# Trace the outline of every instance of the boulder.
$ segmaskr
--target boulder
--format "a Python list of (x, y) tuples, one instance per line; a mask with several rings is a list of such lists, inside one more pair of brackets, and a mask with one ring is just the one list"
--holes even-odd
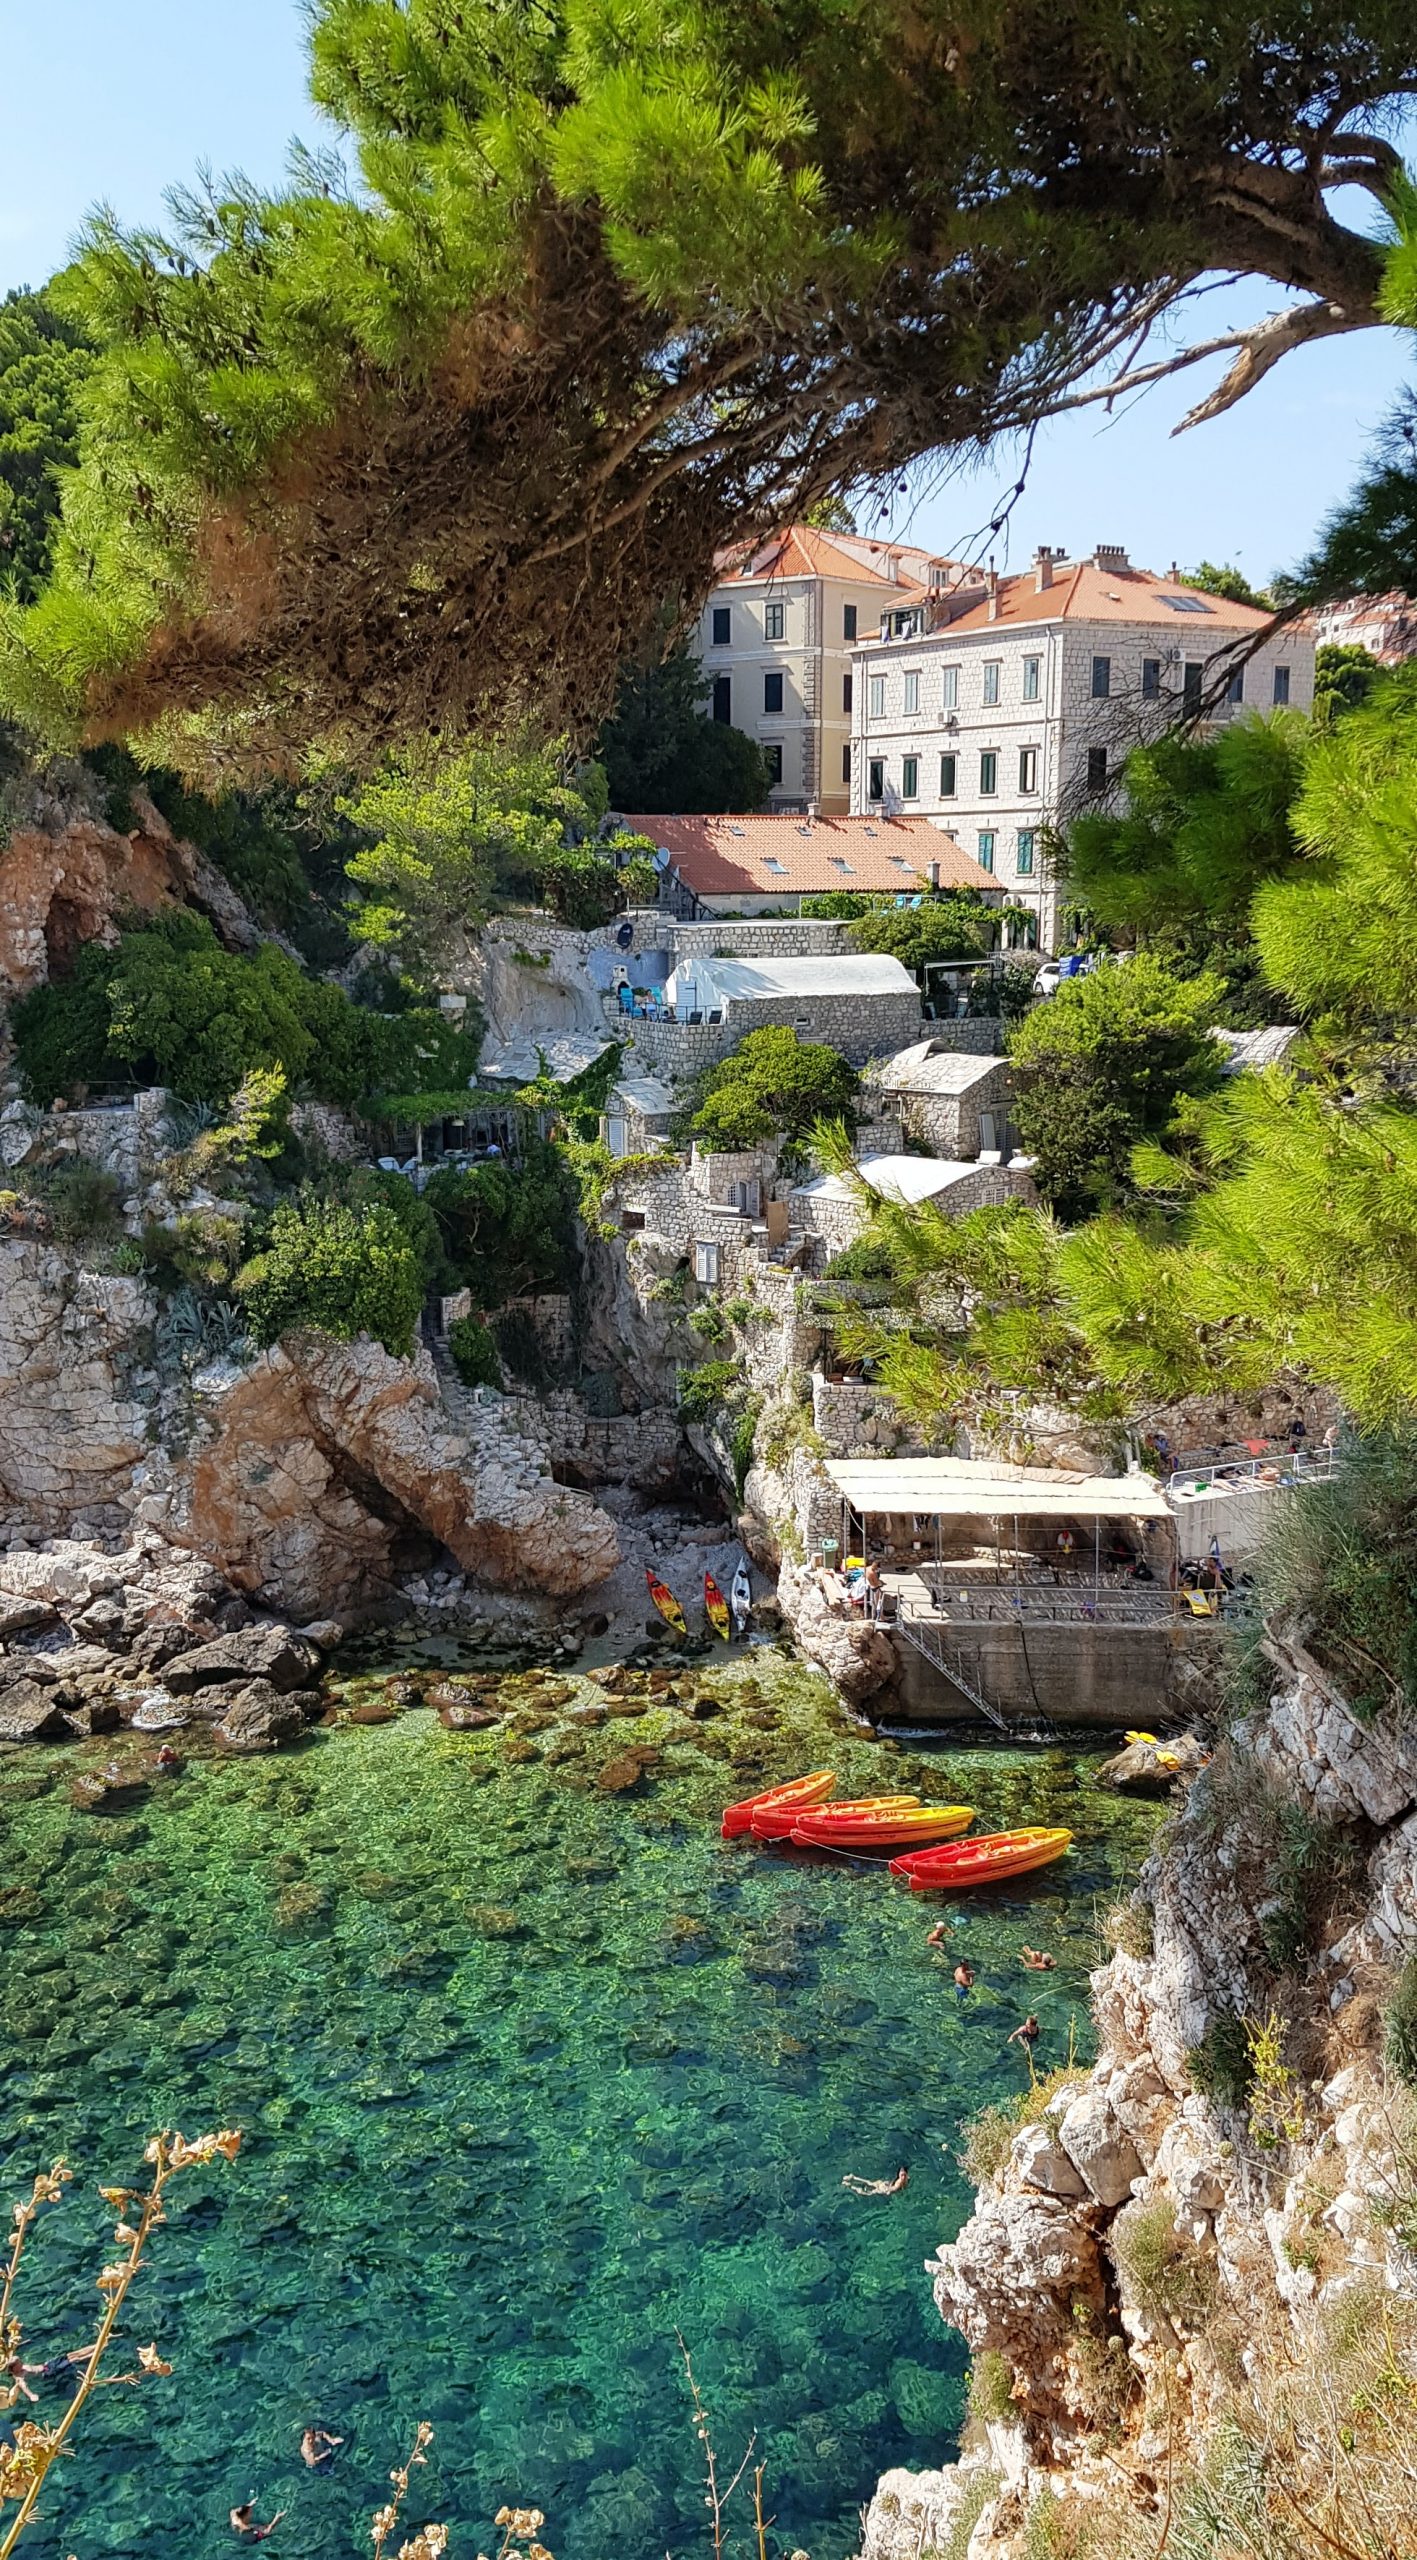
[(226, 1750), (244, 1753), (268, 1750), (297, 1738), (304, 1730), (305, 1716), (295, 1696), (280, 1694), (267, 1679), (251, 1681), (227, 1707), (219, 1723), (213, 1728), (213, 1739)]
[(990, 2348), (1004, 2353), (1019, 2380), (1016, 2388), (1021, 2417), (1036, 2419), (1075, 2418), (1085, 2410), (1086, 2393), (1076, 2369), (1075, 2354), (1081, 2324), (1101, 2328), (1106, 2315), (1106, 2295), (1099, 2246), (1093, 2231), (1072, 2204), (1044, 2194), (1011, 2192), (983, 2194), (954, 2242), (942, 2248), (926, 2269), (934, 2278), (934, 2300), (945, 2321), (961, 2330), (975, 2356)]
[(494, 1713), (482, 1705), (470, 1701), (450, 1701), (438, 1707), (439, 1722), (447, 1729), (453, 1731), (476, 1731), (497, 1725), (501, 1719)]
[(978, 2469), (953, 2466), (942, 2470), (913, 2473), (903, 2469), (890, 2470), (880, 2478), (866, 2515), (860, 2560), (921, 2560), (921, 2555), (956, 2549), (955, 2525), (978, 2479)]
[(267, 1622), (220, 1637), (170, 1660), (164, 1667), (165, 1685), (175, 1694), (184, 1694), (215, 1682), (262, 1679), (283, 1692), (306, 1687), (319, 1669), (319, 1656), (315, 1646), (283, 1624)]
[(298, 1630), (299, 1635), (322, 1653), (334, 1651), (343, 1642), (345, 1630), (341, 1621), (331, 1617), (322, 1617), (312, 1621)]
[(52, 1688), (42, 1687), (28, 1679), (18, 1679), (0, 1691), (0, 1742), (14, 1743), (71, 1739), (73, 1730)]
[(150, 1771), (140, 1762), (125, 1763), (114, 1760), (101, 1769), (84, 1771), (74, 1778), (69, 1789), (70, 1799), (80, 1809), (91, 1811), (117, 1810), (136, 1801), (146, 1792), (150, 1779)]
[(1194, 1735), (1184, 1735), (1152, 1742), (1133, 1742), (1100, 1766), (1096, 1774), (1100, 1781), (1117, 1789), (1156, 1795), (1169, 1792), (1173, 1787), (1189, 1782), (1206, 1764), (1209, 1756)]
[(21, 1596), (0, 1598), (0, 1641), (56, 1624), (57, 1612), (51, 1603), (41, 1598)]
[(1088, 2189), (1076, 2166), (1045, 2125), (1035, 2124), (1023, 2128), (1013, 2141), (1012, 2156), (1016, 2171), (1026, 2185), (1059, 2199), (1079, 2202), (1087, 2195)]
[(1088, 2088), (1073, 2099), (1058, 2124), (1058, 2141), (1094, 2200), (1108, 2209), (1121, 2204), (1128, 2197), (1133, 2180), (1142, 2174), (1143, 2164), (1134, 2144), (1113, 2111), (1103, 2090)]
[(80, 1738), (101, 1736), (120, 1729), (123, 1721), (118, 1701), (113, 1697), (100, 1695), (91, 1698), (81, 1705), (65, 1708), (66, 1718), (71, 1732)]
[(858, 1705), (893, 1684), (898, 1668), (892, 1640), (882, 1627), (839, 1605), (835, 1589), (814, 1569), (784, 1564), (777, 1593), (801, 1651), (822, 1670), (845, 1701)]

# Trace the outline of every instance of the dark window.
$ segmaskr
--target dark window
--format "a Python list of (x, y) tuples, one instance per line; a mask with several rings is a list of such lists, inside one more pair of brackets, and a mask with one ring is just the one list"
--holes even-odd
[(1275, 705), (1289, 704), (1290, 696), (1290, 669), (1288, 665), (1276, 665), (1273, 670), (1272, 699)]
[(764, 627), (765, 637), (772, 642), (783, 639), (785, 624), (785, 606), (781, 603), (768, 603), (764, 609)]
[(1189, 714), (1198, 711), (1201, 706), (1204, 671), (1202, 662), (1185, 662), (1183, 684), (1183, 707)]
[(868, 768), (868, 797), (872, 800), (879, 800), (883, 798), (885, 785), (885, 768), (884, 761), (880, 759), (871, 759)]
[(1144, 699), (1153, 700), (1160, 698), (1162, 663), (1160, 659), (1147, 658), (1142, 661), (1142, 693)]
[(1093, 698), (1107, 698), (1110, 694), (1111, 661), (1107, 656), (1094, 656), (1092, 660), (1091, 675), (1091, 693)]
[(914, 756), (907, 756), (903, 759), (902, 772), (902, 798), (913, 799), (919, 797), (919, 767), (918, 758)]
[(1086, 773), (1088, 789), (1094, 791), (1106, 788), (1108, 776), (1108, 758), (1106, 748), (1088, 748)]
[(724, 675), (714, 678), (712, 700), (712, 716), (715, 722), (729, 724), (732, 718), (732, 685), (730, 676)]
[(842, 782), (849, 785), (851, 778), (851, 745), (849, 741), (842, 746)]
[(994, 867), (995, 833), (992, 829), (979, 832), (977, 842), (977, 857), (981, 867), (987, 871), (992, 872)]
[(940, 759), (939, 793), (941, 797), (955, 796), (957, 788), (957, 757), (953, 754), (943, 754)]
[(1225, 699), (1228, 704), (1242, 704), (1244, 699), (1244, 667), (1236, 669), (1227, 680)]
[(857, 622), (858, 610), (856, 604), (845, 604), (843, 611), (843, 627), (844, 639), (849, 642), (855, 641), (857, 637)]
[(991, 796), (996, 794), (998, 786), (998, 751), (988, 750), (980, 753), (979, 791), (982, 796)]
[(728, 645), (730, 640), (730, 607), (714, 607), (712, 614), (712, 643), (716, 646)]
[(782, 779), (782, 746), (778, 743), (764, 743), (764, 751), (768, 759), (770, 788), (780, 786)]
[(1016, 869), (1020, 877), (1032, 875), (1034, 868), (1036, 833), (1032, 830), (1020, 830), (1017, 837), (1017, 848)]
[(852, 712), (853, 704), (853, 676), (851, 671), (846, 671), (843, 676), (842, 683), (842, 705), (843, 713), (848, 715)]
[(763, 709), (766, 714), (781, 714), (783, 707), (783, 675), (779, 672), (767, 672), (764, 677)]
[(620, 1223), (622, 1233), (643, 1232), (646, 1226), (646, 1213), (642, 1210), (624, 1209), (621, 1213)]

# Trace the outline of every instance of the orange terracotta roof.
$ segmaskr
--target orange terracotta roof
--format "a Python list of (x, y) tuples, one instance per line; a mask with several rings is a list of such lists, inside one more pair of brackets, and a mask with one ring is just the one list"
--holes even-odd
[(948, 567), (954, 565), (920, 547), (859, 536), (837, 537), (823, 529), (797, 523), (756, 545), (735, 547), (719, 556), (719, 583), (800, 576), (818, 576), (879, 584), (893, 593), (901, 592), (901, 578), (891, 579), (885, 564), (890, 557), (899, 561), (903, 573), (917, 580), (931, 564)]
[[(1190, 631), (1199, 644), (1211, 633), (1259, 630), (1271, 620), (1269, 613), (1201, 590), (1180, 580), (1135, 567), (1103, 568), (1089, 561), (1055, 565), (1052, 583), (1040, 591), (1032, 570), (998, 579), (997, 610), (991, 619), (986, 584), (975, 574), (967, 591), (972, 601), (946, 621), (942, 618), (929, 637), (1061, 620), (1157, 624), (1174, 630), (1179, 637)], [(928, 590), (897, 591), (903, 605), (928, 599)]]
[(681, 882), (700, 896), (715, 897), (816, 894), (837, 888), (871, 893), (916, 891), (931, 860), (938, 863), (941, 888), (997, 893), (999, 883), (942, 830), (920, 817), (818, 817), (812, 820), (789, 815), (622, 815), (621, 824), (665, 850)]

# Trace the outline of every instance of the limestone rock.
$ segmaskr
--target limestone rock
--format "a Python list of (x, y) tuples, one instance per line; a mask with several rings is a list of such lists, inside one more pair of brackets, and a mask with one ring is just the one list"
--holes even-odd
[(445, 1702), (437, 1707), (439, 1722), (447, 1729), (453, 1731), (474, 1731), (496, 1726), (500, 1720), (494, 1712), (468, 1699), (466, 1702)]
[(817, 1571), (787, 1563), (782, 1568), (777, 1594), (800, 1648), (826, 1675), (842, 1697), (857, 1705), (889, 1686), (896, 1678), (897, 1666), (893, 1642), (881, 1627), (855, 1614), (842, 1616), (833, 1608)]
[(134, 1801), (146, 1793), (150, 1780), (150, 1772), (142, 1763), (112, 1761), (102, 1769), (83, 1771), (74, 1778), (69, 1787), (70, 1800), (82, 1810), (95, 1811), (117, 1809)]
[(1089, 2088), (1073, 2099), (1058, 2123), (1058, 2140), (1092, 2197), (1108, 2209), (1122, 2203), (1130, 2192), (1132, 2181), (1142, 2174), (1142, 2161), (1131, 2139), (1122, 2126), (1102, 2090)]
[(1067, 2151), (1056, 2142), (1048, 2128), (1041, 2123), (1027, 2126), (1015, 2137), (1012, 2147), (1012, 2158), (1016, 2172), (1025, 2185), (1059, 2199), (1079, 2201), (1087, 2195), (1088, 2187)]
[(328, 1653), (336, 1650), (343, 1641), (345, 1631), (342, 1621), (324, 1616), (296, 1630), (303, 1639), (316, 1647), (319, 1652)]
[(1183, 1735), (1150, 1743), (1132, 1743), (1102, 1764), (1095, 1773), (1099, 1781), (1119, 1790), (1161, 1795), (1194, 1777), (1206, 1763), (1207, 1754), (1194, 1735)]
[(971, 2492), (976, 2474), (969, 2468), (953, 2466), (942, 2470), (914, 2473), (900, 2468), (881, 2476), (867, 2513), (860, 2560), (921, 2560), (921, 2554), (943, 2552), (951, 2543), (952, 2528)]
[(941, 2249), (926, 2271), (934, 2275), (934, 2298), (943, 2318), (962, 2331), (975, 2355), (990, 2348), (1006, 2353), (1025, 2390), (1021, 2407), (1048, 2414), (1074, 2407), (1071, 2359), (1082, 2317), (1101, 2325), (1106, 2303), (1098, 2242), (1087, 2222), (1067, 2203), (1039, 2193), (984, 2194), (953, 2244)]
[(177, 1696), (216, 1682), (261, 1679), (282, 1692), (305, 1688), (320, 1666), (316, 1647), (282, 1624), (268, 1624), (241, 1630), (174, 1657), (164, 1666), (164, 1684)]
[(1338, 1686), (1295, 1635), (1271, 1624), (1263, 1647), (1280, 1676), (1267, 1710), (1247, 1720), (1244, 1742), (1273, 1784), (1295, 1797), (1316, 1819), (1341, 1823), (1362, 1817), (1380, 1826), (1390, 1824), (1417, 1804), (1417, 1733), (1358, 1721)]
[(264, 1751), (297, 1738), (304, 1729), (305, 1717), (297, 1697), (280, 1693), (266, 1680), (251, 1681), (226, 1708), (220, 1722), (213, 1728), (213, 1738), (220, 1746), (235, 1752)]
[(216, 1560), (232, 1583), (298, 1618), (360, 1612), (392, 1583), (392, 1556), (399, 1533), (417, 1525), (447, 1546), (464, 1568), (501, 1587), (570, 1594), (601, 1581), (619, 1559), (615, 1525), (587, 1496), (556, 1484), (493, 1404), (470, 1409), (468, 1437), (450, 1427), (427, 1355), (399, 1361), (367, 1338), (348, 1344), (308, 1334), (261, 1356), (222, 1400), (214, 1437), (151, 1498), (167, 1536)]
[(52, 1689), (44, 1688), (27, 1679), (19, 1679), (0, 1690), (0, 1742), (56, 1741), (72, 1738), (72, 1728)]
[(148, 914), (175, 903), (202, 907), (228, 945), (250, 950), (260, 936), (238, 893), (195, 848), (176, 837), (164, 817), (140, 789), (133, 792), (133, 831), (120, 833), (101, 812), (91, 782), (78, 767), (66, 767), (57, 790), (48, 776), (31, 782), (27, 806), (0, 853), (0, 983), (11, 997), (45, 982), (53, 970), (67, 970), (84, 942), (116, 942), (122, 917), (134, 908)]

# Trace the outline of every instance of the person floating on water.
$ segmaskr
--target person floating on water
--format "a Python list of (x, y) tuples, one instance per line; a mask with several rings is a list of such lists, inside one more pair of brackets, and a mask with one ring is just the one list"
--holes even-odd
[(1040, 2032), (1039, 2020), (1031, 2012), (1006, 2040), (1007, 2044), (1019, 2043), (1030, 2051)]
[(231, 2509), (229, 2518), (232, 2529), (239, 2535), (251, 2538), (255, 2542), (264, 2541), (272, 2535), (286, 2511), (278, 2510), (265, 2525), (258, 2525), (254, 2519), (254, 2501), (248, 2500)]
[(975, 1980), (973, 1969), (965, 1959), (961, 1959), (954, 1968), (953, 1977), (957, 1999), (962, 2005), (973, 1985)]
[(302, 2458), (308, 2467), (314, 2470), (329, 2468), (335, 2452), (344, 2444), (344, 2438), (321, 2427), (308, 2426), (302, 2434), (300, 2448)]
[(1026, 1968), (1038, 1971), (1048, 1971), (1056, 1968), (1056, 1959), (1051, 1953), (1035, 1950), (1025, 1944), (1020, 1951), (1021, 1961)]
[(888, 2198), (900, 2194), (908, 2183), (908, 2170), (902, 2166), (891, 2180), (868, 2180), (850, 2172), (842, 2178), (842, 2187), (859, 2196)]
[(925, 1942), (927, 1947), (936, 1948), (944, 1945), (950, 1933), (952, 1925), (948, 1920), (941, 1920), (929, 1931)]

